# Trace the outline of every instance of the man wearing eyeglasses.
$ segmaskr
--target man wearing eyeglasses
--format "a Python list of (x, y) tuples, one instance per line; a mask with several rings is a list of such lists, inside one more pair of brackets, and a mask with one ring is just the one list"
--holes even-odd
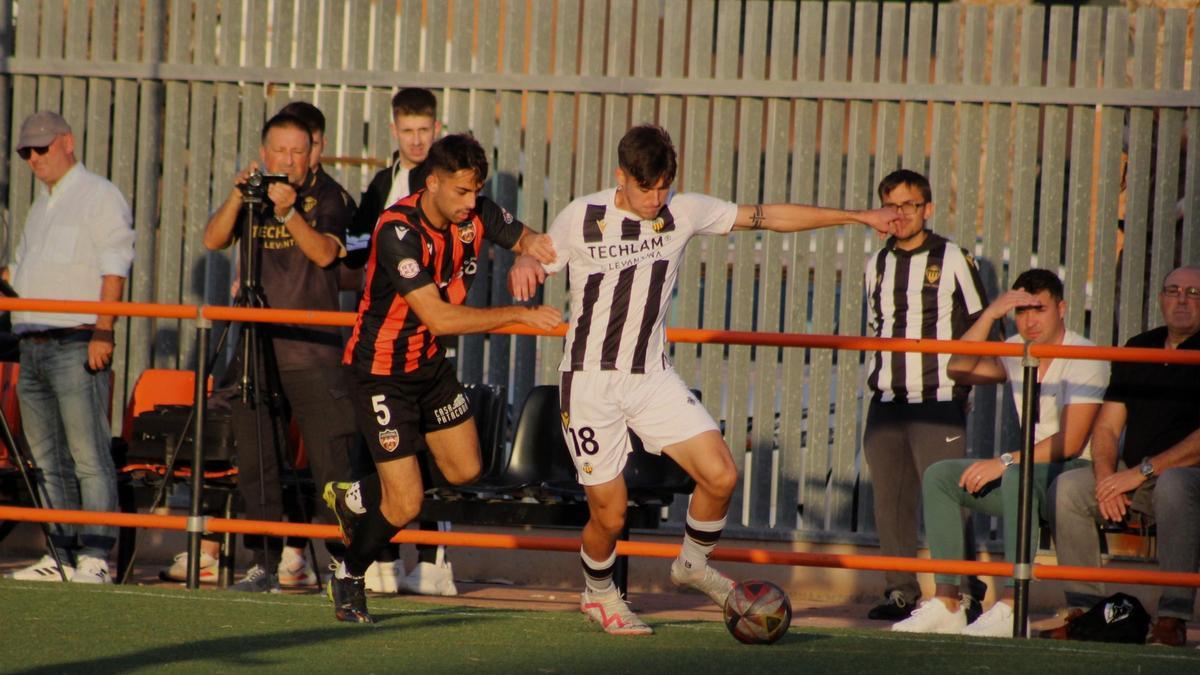
[[(864, 453), (873, 477), (875, 521), (882, 555), (915, 557), (917, 550), (918, 507), (924, 470), (939, 461), (966, 457), (966, 399), (970, 387), (954, 383), (947, 371), (950, 355), (878, 351), (874, 354), (868, 385), (872, 393), (864, 433)], [(865, 278), (869, 326), (874, 336), (892, 338), (957, 339), (965, 333), (985, 308), (987, 300), (970, 252), (925, 227), (934, 210), (930, 184), (922, 174), (907, 170), (898, 170), (885, 177), (877, 188), (883, 206), (896, 208), (902, 216), (893, 236), (866, 261)], [(868, 612), (869, 619), (899, 621), (911, 615), (921, 592), (915, 573), (891, 571), (885, 574), (885, 601)], [(981, 599), (984, 590), (976, 579), (968, 580), (964, 600)], [(967, 602), (966, 612), (973, 618), (979, 611), (978, 602)], [(965, 533), (968, 549), (974, 550), (969, 526)]]
[[(1100, 567), (1098, 522), (1124, 523), (1134, 519), (1156, 524), (1159, 570), (1177, 572), (1200, 572), (1200, 365), (1113, 362), (1112, 376), (1092, 431), (1092, 467), (1063, 473), (1052, 485), (1047, 495), (1059, 564)], [(1200, 267), (1181, 267), (1168, 274), (1158, 295), (1164, 325), (1130, 338), (1124, 346), (1163, 349), (1200, 349)], [(1147, 641), (1153, 644), (1180, 646), (1186, 643), (1186, 622), (1192, 618), (1196, 588), (1163, 587), (1156, 618)], [(1066, 583), (1067, 619), (1074, 618), (1106, 597), (1102, 584), (1074, 581)]]
[[(117, 511), (116, 473), (111, 454), (109, 367), (114, 349), (114, 316), (46, 313), (12, 312), (13, 329), (20, 337), (20, 369), (18, 391), (23, 427), (33, 458), (40, 469), (40, 489), (52, 508)], [(20, 296), (34, 298), (115, 302), (121, 300), (126, 276), (132, 263), (134, 235), (131, 214), (126, 200), (111, 182), (87, 170), (75, 157), (75, 140), (69, 124), (55, 112), (40, 111), (23, 120), (16, 151), (41, 184), (30, 210), (11, 270), (11, 284)], [(65, 577), (75, 582), (110, 583), (107, 557), (115, 541), (116, 527), (92, 525), (77, 528), (55, 524), (51, 540), (63, 564)], [(32, 580), (60, 580), (60, 569), (48, 554), (35, 564), (12, 573), (13, 578)]]

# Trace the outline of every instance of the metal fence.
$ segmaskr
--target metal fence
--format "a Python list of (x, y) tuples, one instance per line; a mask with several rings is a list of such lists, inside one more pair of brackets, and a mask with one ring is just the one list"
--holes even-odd
[[(1150, 289), (1178, 262), (1200, 262), (1200, 151), (1189, 140), (1200, 133), (1200, 71), (1189, 66), (1197, 42), (1189, 12), (1088, 7), (984, 7), (953, 4), (799, 3), (783, 0), (259, 0), (21, 0), (0, 4), (0, 147), (9, 151), (22, 117), (40, 108), (59, 109), (75, 128), (85, 165), (113, 180), (133, 204), (138, 248), (127, 295), (135, 301), (227, 303), (231, 259), (204, 251), (200, 237), (209, 212), (225, 196), (236, 168), (254, 156), (264, 118), (293, 97), (314, 101), (329, 117), (327, 168), (355, 195), (377, 167), (362, 160), (389, 155), (389, 97), (401, 84), (435, 89), (448, 130), (470, 130), (494, 154), (490, 194), (537, 230), (571, 199), (609, 184), (618, 137), (632, 124), (653, 120), (670, 130), (682, 154), (678, 187), (747, 203), (789, 201), (856, 208), (874, 205), (874, 184), (901, 165), (930, 175), (937, 205), (931, 226), (974, 250), (992, 294), (1031, 264), (1060, 269), (1066, 282), (1070, 326), (1103, 345), (1117, 343), (1158, 320)], [(860, 458), (865, 359), (854, 352), (680, 345), (673, 351), (678, 369), (719, 419), (745, 477), (731, 520), (738, 531), (762, 537), (853, 538), (872, 533), (870, 477)], [(693, 242), (682, 270), (672, 325), (859, 335), (865, 330), (861, 266), (875, 240), (858, 227), (795, 235), (751, 234)], [(556, 339), (464, 338), (459, 355), (463, 378), (508, 384), (517, 404), (535, 381), (552, 381), (562, 345)], [(120, 324), (116, 406), (146, 367), (189, 367), (195, 357), (190, 333), (174, 321), (137, 319)], [(976, 390), (970, 446), (983, 457), (1012, 435), (1015, 422), (1002, 388)], [(30, 172), (15, 161), (0, 165), (14, 236), (18, 237), (34, 191)], [(472, 293), (472, 302), (505, 302), (506, 253), (496, 253)], [(555, 278), (546, 291), (550, 302), (564, 301), (563, 281)]]

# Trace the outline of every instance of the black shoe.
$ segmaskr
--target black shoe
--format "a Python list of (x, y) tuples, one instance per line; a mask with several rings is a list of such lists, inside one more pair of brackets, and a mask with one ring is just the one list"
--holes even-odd
[(977, 599), (969, 595), (964, 595), (960, 597), (960, 603), (965, 612), (967, 623), (968, 625), (974, 622), (982, 613), (982, 609), (981, 602)]
[(329, 581), (327, 593), (329, 598), (333, 601), (335, 612), (335, 618), (340, 621), (359, 623), (374, 623), (374, 618), (367, 612), (364, 577), (348, 577), (338, 578), (335, 573)]
[(255, 564), (248, 571), (242, 580), (230, 586), (229, 590), (233, 591), (251, 593), (280, 593), (280, 587), (277, 575), (268, 573), (261, 565)]
[(327, 505), (333, 512), (337, 520), (342, 541), (347, 546), (351, 545), (354, 526), (362, 516), (354, 512), (346, 505), (345, 497), (347, 492), (354, 484), (347, 482), (329, 482), (324, 485), (323, 499)]
[(908, 618), (916, 606), (915, 600), (911, 602), (905, 599), (901, 591), (892, 591), (885, 602), (872, 608), (867, 615), (869, 619), (895, 622)]

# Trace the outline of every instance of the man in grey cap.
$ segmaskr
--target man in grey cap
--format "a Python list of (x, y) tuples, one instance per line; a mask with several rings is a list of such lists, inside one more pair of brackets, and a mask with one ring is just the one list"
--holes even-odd
[[(116, 475), (111, 453), (109, 366), (114, 352), (114, 316), (71, 314), (12, 312), (13, 328), (20, 338), (20, 369), (18, 391), (23, 427), (35, 462), (40, 467), (39, 485), (51, 508), (117, 511)], [(11, 267), (2, 272), (19, 295), (30, 298), (119, 302), (133, 258), (134, 234), (129, 206), (119, 190), (109, 181), (87, 170), (75, 157), (75, 139), (67, 122), (55, 112), (39, 111), (26, 118), (21, 127), (16, 151), (41, 184), (30, 210)], [(68, 579), (75, 582), (110, 583), (107, 559), (115, 540), (115, 527), (56, 525), (51, 537)], [(15, 579), (60, 580), (60, 570), (50, 555), (12, 575)]]

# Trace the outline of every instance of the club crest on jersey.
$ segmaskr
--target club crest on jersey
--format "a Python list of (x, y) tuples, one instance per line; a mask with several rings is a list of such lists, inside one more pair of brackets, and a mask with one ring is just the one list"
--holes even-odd
[(399, 445), (399, 435), (397, 430), (393, 429), (386, 429), (378, 433), (379, 441), (384, 450), (390, 453), (395, 451)]
[(317, 199), (311, 195), (304, 198), (302, 210), (305, 212), (311, 212), (316, 207), (317, 203)]
[(397, 267), (397, 269), (401, 276), (407, 279), (415, 278), (420, 273), (420, 265), (415, 259), (407, 258), (400, 261)]
[(476, 230), (473, 222), (469, 222), (460, 226), (458, 232), (460, 241), (464, 244), (469, 244), (473, 242), (476, 236)]
[(652, 227), (654, 232), (658, 233), (662, 231), (665, 226), (665, 221), (660, 216), (652, 221)]
[(941, 269), (939, 265), (931, 264), (926, 268), (924, 277), (927, 285), (937, 285), (941, 276)]

